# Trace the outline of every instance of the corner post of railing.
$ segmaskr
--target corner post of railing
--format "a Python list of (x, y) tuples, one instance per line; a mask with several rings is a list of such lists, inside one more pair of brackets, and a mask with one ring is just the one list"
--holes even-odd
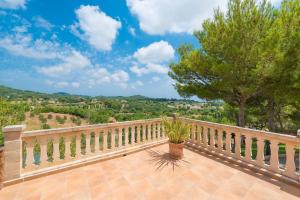
[(4, 176), (4, 146), (1, 146), (0, 144), (0, 190), (1, 190), (3, 186)]
[(12, 126), (7, 126), (3, 128), (4, 140), (4, 181), (9, 181), (20, 178), (22, 165), (22, 143), (21, 136), (26, 127), (26, 125), (16, 125)]

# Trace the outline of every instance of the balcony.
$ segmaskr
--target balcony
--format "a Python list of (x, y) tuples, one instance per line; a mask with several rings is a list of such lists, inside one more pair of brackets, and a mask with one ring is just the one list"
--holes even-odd
[(24, 132), (22, 126), (4, 127), (5, 141), (5, 147), (2, 153), (4, 158), (4, 168), (2, 174), (4, 187), (0, 191), (0, 199), (163, 199), (300, 199), (299, 158), (300, 137), (285, 135), (182, 118), (186, 122), (192, 125), (190, 139), (185, 145), (184, 156), (183, 160), (175, 160), (169, 157), (167, 139), (160, 119), (144, 120), (66, 128)]

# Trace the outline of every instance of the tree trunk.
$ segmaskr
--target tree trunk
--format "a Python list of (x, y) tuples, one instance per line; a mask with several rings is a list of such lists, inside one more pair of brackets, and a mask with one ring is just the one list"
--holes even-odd
[(269, 131), (275, 131), (275, 125), (274, 121), (275, 115), (275, 105), (274, 100), (273, 98), (269, 98), (268, 101), (267, 107), (268, 119), (268, 127)]
[(238, 126), (243, 127), (245, 126), (245, 102), (243, 99), (240, 103), (239, 108), (239, 119)]

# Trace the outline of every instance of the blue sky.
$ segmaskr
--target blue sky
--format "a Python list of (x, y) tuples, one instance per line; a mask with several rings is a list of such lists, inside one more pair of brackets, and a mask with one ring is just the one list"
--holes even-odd
[[(189, 43), (198, 46), (197, 40), (192, 35), (193, 31), (201, 29), (201, 25), (204, 20), (212, 16), (214, 8), (226, 9), (226, 0), (75, 0), (0, 0), (0, 84), (17, 88), (51, 93), (61, 91), (76, 94), (93, 95), (107, 95), (112, 96), (121, 95), (125, 96), (138, 94), (153, 97), (179, 97), (172, 85), (172, 81), (167, 75), (169, 63), (177, 60), (176, 50), (182, 43)], [(278, 5), (279, 0), (272, 0), (273, 5)]]

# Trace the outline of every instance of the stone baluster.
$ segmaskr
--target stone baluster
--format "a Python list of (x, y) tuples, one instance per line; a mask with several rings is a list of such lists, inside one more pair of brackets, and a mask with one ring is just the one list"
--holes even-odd
[(162, 133), (162, 137), (165, 138), (166, 137), (165, 130), (165, 126), (164, 128), (163, 124), (161, 124), (162, 130), (161, 129)]
[(109, 130), (105, 129), (103, 131), (103, 151), (106, 151), (108, 148), (108, 140), (107, 142), (108, 139), (107, 134), (108, 136), (108, 131)]
[(76, 134), (76, 158), (78, 158), (82, 157), (81, 150), (81, 134), (82, 133), (78, 132)]
[(231, 135), (230, 130), (226, 130), (226, 152), (229, 156), (231, 153)]
[(251, 139), (250, 135), (245, 135), (246, 138), (245, 139), (246, 144), (245, 145), (245, 159), (247, 162), (251, 162), (252, 160), (251, 156), (252, 154), (252, 137)]
[(110, 129), (111, 137), (111, 149), (115, 149), (115, 129), (113, 128), (114, 129)]
[(133, 126), (131, 126), (131, 145), (134, 145), (135, 143), (135, 127)]
[(136, 129), (137, 133), (137, 143), (138, 145), (141, 141), (140, 133), (141, 129), (141, 125), (137, 125)]
[(100, 135), (99, 130), (96, 129), (94, 132), (95, 134), (95, 153), (99, 153), (100, 151), (100, 146), (99, 137)]
[(147, 135), (146, 130), (146, 124), (143, 124), (142, 128), (143, 130), (142, 129), (143, 133), (143, 141), (145, 144), (146, 140), (146, 133)]
[(160, 140), (161, 138), (161, 134), (160, 123), (157, 123), (157, 139)]
[(287, 143), (286, 146), (286, 165), (284, 173), (286, 176), (293, 177), (293, 179), (296, 175), (295, 171), (296, 171), (295, 163), (294, 159), (295, 153), (294, 147), (295, 149), (295, 145), (290, 143)]
[(279, 149), (278, 146), (279, 142), (275, 140), (271, 140), (270, 149), (271, 147), (271, 152), (270, 165), (270, 169), (275, 172), (278, 172), (279, 170), (279, 165), (278, 150)]
[(153, 125), (152, 124), (148, 124), (149, 140), (152, 141), (153, 139)]
[(35, 168), (34, 151), (34, 138), (28, 138), (28, 139), (26, 138), (26, 166), (26, 170), (31, 170)]
[(70, 146), (71, 142), (71, 135), (70, 133), (66, 133), (65, 136), (65, 156), (64, 160), (67, 161), (71, 159), (71, 150)]
[(44, 167), (47, 166), (48, 162), (47, 149), (47, 145), (48, 141), (46, 137), (40, 137), (38, 141), (38, 142), (40, 145), (40, 150), (41, 148), (40, 155), (40, 167)]
[(59, 162), (60, 162), (60, 158), (59, 143), (59, 137), (60, 139), (59, 135), (54, 135), (53, 138), (53, 164), (55, 164)]
[(122, 127), (118, 127), (118, 148), (121, 148), (122, 146), (122, 134), (123, 128)]
[(190, 128), (191, 133), (190, 131), (191, 139), (192, 144), (196, 143), (195, 142), (195, 125), (193, 124), (191, 124), (191, 130)]
[(215, 149), (215, 132), (214, 128), (211, 127), (209, 128), (210, 132), (210, 147), (211, 149)]
[(198, 133), (197, 138), (197, 145), (200, 145), (201, 143), (201, 126), (197, 125), (197, 135)]
[(222, 152), (223, 150), (223, 130), (222, 129), (218, 129), (218, 150)]
[(241, 134), (238, 132), (236, 132), (235, 135), (235, 157), (238, 159), (242, 158), (241, 157)]
[(153, 125), (153, 140), (157, 140), (157, 125), (155, 122)]
[(264, 140), (263, 138), (259, 138), (258, 136), (257, 141), (257, 154), (256, 161), (259, 166), (263, 167), (264, 165)]
[(129, 142), (129, 127), (125, 127), (124, 130), (125, 128), (125, 146), (128, 146)]
[(91, 135), (92, 131), (90, 130), (88, 130), (84, 133), (86, 133), (86, 155), (90, 155), (92, 153), (91, 150), (91, 144), (90, 146), (91, 140)]
[(204, 147), (207, 147), (208, 145), (208, 131), (207, 127), (204, 126), (203, 129), (203, 143)]
[(4, 148), (4, 179), (5, 181), (17, 178), (19, 178), (21, 174), (22, 162), (22, 144), (21, 135), (24, 130), (27, 127), (23, 125), (19, 126), (8, 126), (3, 128), (4, 139), (5, 143)]

